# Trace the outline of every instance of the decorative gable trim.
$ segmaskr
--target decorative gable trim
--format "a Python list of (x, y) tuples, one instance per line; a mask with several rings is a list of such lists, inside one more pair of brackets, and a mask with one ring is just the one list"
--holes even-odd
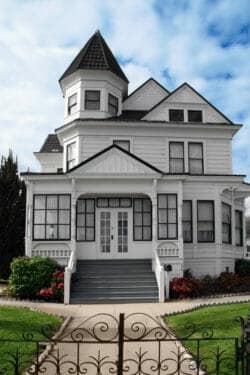
[(123, 103), (128, 99), (138, 92), (139, 91), (151, 81), (155, 82), (155, 83), (169, 95), (170, 93), (166, 88), (153, 78), (151, 77), (143, 83), (138, 87), (130, 94), (124, 99)]
[(169, 100), (174, 94), (184, 87), (188, 87), (190, 89), (198, 96), (207, 104), (210, 106), (219, 114), (228, 122), (231, 124), (233, 124), (233, 122), (227, 117), (217, 108), (203, 96), (197, 91), (189, 84), (186, 82), (184, 82), (168, 95), (164, 98), (147, 112), (147, 114), (141, 119), (143, 120), (147, 118), (148, 114), (149, 114), (152, 112), (164, 102)]

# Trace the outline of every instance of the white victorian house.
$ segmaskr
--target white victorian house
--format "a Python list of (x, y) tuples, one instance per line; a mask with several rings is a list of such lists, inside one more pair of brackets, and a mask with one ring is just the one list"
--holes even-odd
[[(151, 77), (128, 96), (128, 80), (103, 38), (98, 30), (90, 39), (59, 80), (65, 104), (64, 123), (48, 136), (40, 150), (34, 153), (41, 165), (41, 171), (22, 173), (27, 189), (26, 256), (51, 256), (66, 265), (65, 302), (126, 301), (164, 300), (168, 292), (167, 283), (172, 277), (182, 276), (185, 269), (191, 269), (194, 275), (210, 274), (217, 275), (226, 270), (233, 271), (235, 259), (243, 257), (246, 251), (244, 216), (244, 198), (250, 194), (250, 186), (244, 182), (244, 176), (232, 174), (232, 139), (242, 126), (230, 120), (186, 82), (171, 92)], [(70, 287), (71, 274), (77, 270), (76, 279)]]

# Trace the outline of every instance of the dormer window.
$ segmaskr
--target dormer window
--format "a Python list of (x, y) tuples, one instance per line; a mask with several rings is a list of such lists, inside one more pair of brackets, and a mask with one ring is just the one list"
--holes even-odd
[(170, 109), (169, 112), (169, 121), (178, 122), (183, 122), (184, 120), (184, 110), (180, 109)]
[(73, 143), (68, 144), (66, 150), (66, 154), (67, 162), (66, 160), (67, 166), (67, 171), (73, 168), (76, 164), (76, 142), (71, 142)]
[(188, 122), (202, 122), (202, 111), (200, 110), (188, 110)]
[(88, 110), (100, 110), (100, 91), (98, 90), (86, 90), (85, 93), (85, 109)]
[(113, 94), (108, 94), (108, 109), (109, 113), (113, 115), (114, 116), (116, 116), (118, 112), (118, 98), (112, 95)]
[(70, 115), (74, 114), (77, 110), (77, 94), (72, 94), (74, 95), (69, 96), (68, 101), (68, 115)]

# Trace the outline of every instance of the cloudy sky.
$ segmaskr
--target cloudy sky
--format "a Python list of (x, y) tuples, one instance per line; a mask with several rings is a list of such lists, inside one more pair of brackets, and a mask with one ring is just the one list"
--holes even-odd
[(170, 90), (186, 80), (235, 122), (244, 124), (244, 128), (240, 131), (233, 142), (234, 172), (246, 175), (250, 182), (250, 0), (66, 0), (0, 0), (0, 87), (1, 91), (0, 110), (0, 154), (6, 154), (10, 147), (18, 157), (20, 170), (39, 168), (31, 152), (38, 151), (47, 134), (62, 124), (63, 116), (63, 102), (58, 83), (58, 79), (83, 45), (96, 29), (100, 29), (104, 37), (118, 59), (130, 81), (130, 92), (152, 75)]

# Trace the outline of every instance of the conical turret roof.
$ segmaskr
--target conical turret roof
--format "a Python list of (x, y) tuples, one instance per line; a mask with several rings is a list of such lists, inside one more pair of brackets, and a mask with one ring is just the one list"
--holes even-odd
[(113, 54), (102, 36), (99, 30), (94, 33), (94, 34), (88, 41), (78, 54), (70, 65), (61, 77), (59, 81), (70, 75), (78, 70), (107, 70), (112, 72), (118, 76), (125, 81), (129, 82)]

